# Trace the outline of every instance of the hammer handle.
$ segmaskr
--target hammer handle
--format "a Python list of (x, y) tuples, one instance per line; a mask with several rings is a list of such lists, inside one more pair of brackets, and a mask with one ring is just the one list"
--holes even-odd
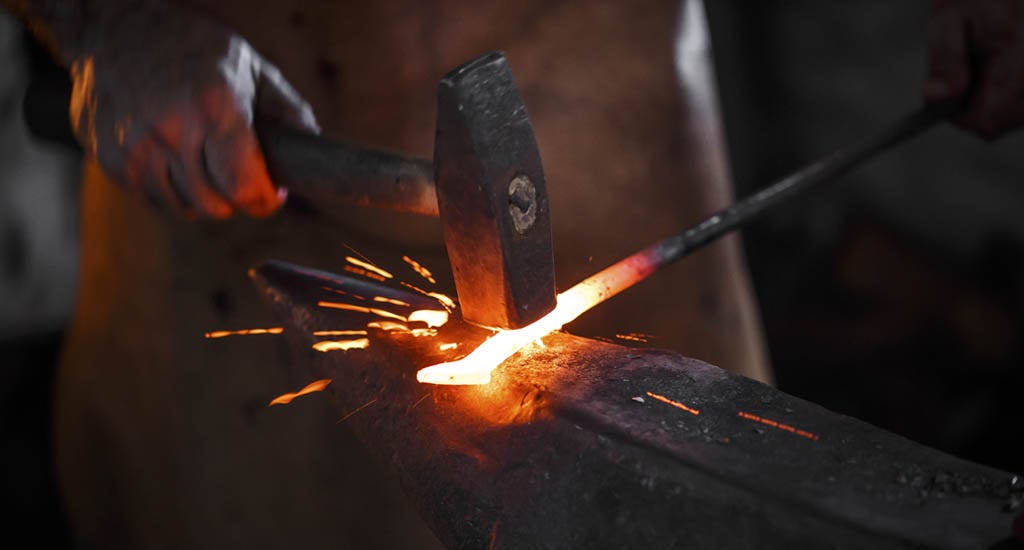
[[(431, 216), (439, 216), (434, 187), (432, 162), (420, 159), (344, 145), (318, 136), (275, 127), (259, 126), (257, 130), (272, 181), (308, 199), (338, 200), (374, 207)], [(79, 148), (69, 127), (67, 112), (71, 87), (63, 75), (35, 80), (26, 92), (23, 108), (26, 122), (32, 133), (41, 138)]]

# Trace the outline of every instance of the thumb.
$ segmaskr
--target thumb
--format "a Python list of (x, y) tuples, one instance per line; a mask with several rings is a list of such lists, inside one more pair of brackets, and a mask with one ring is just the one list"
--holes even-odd
[(264, 62), (260, 68), (259, 80), (257, 85), (255, 110), (256, 120), (262, 120), (307, 133), (320, 134), (320, 129), (310, 104), (304, 100), (291, 84), (285, 79), (278, 68), (268, 62)]
[(926, 101), (933, 102), (954, 99), (966, 93), (970, 76), (967, 41), (967, 26), (965, 21), (955, 9), (947, 8), (938, 8), (931, 16), (928, 23), (929, 66), (923, 94)]

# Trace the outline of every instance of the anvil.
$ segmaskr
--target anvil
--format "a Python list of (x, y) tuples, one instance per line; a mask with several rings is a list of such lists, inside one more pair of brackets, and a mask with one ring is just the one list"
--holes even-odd
[(319, 301), (345, 293), (385, 297), (418, 308), (435, 306), (427, 297), (352, 278), (271, 261), (252, 272), (253, 280), (284, 322), (286, 335), (315, 378), (333, 380), (325, 390), (359, 438), (397, 473), (405, 491), (440, 540), (451, 548), (988, 548), (1011, 539), (1011, 527), (1024, 499), (1024, 483), (1020, 477), (953, 457), (696, 360), (665, 351), (630, 348), (558, 333), (504, 362), (485, 386), (436, 386), (416, 383), (417, 369), (462, 354), (490, 335), (488, 331), (461, 321), (457, 310), (434, 337), (371, 329), (366, 349), (316, 352), (317, 331), (365, 327), (365, 313), (318, 307)]

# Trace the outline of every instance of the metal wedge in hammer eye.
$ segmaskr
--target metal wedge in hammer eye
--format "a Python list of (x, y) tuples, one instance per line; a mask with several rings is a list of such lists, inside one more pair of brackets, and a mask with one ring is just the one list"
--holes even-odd
[(530, 120), (504, 54), (493, 51), (463, 65), (444, 76), (439, 86), (434, 165), (437, 196), (447, 249), (464, 318), (472, 323), (493, 328), (513, 329), (526, 326), (551, 311), (556, 304), (549, 204), (540, 156)]

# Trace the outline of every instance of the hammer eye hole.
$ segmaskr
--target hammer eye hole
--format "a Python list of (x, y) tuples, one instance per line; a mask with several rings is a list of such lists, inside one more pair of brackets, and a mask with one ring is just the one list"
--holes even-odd
[(509, 212), (515, 228), (518, 233), (523, 234), (532, 227), (536, 219), (536, 190), (529, 178), (524, 175), (517, 175), (510, 183), (508, 192), (509, 196)]

